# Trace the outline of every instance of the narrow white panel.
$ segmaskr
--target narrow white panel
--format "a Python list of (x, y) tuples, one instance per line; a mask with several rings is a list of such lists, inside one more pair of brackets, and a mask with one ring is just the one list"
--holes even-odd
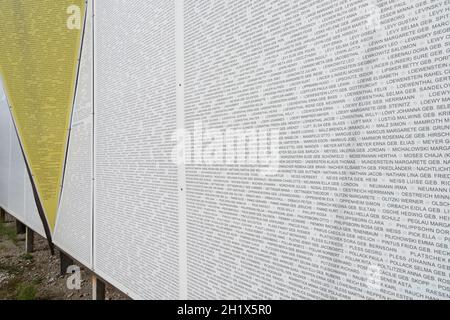
[[(178, 186), (178, 228), (179, 232), (178, 239), (178, 248), (179, 254), (178, 258), (179, 264), (179, 299), (183, 300), (187, 299), (187, 278), (188, 274), (187, 265), (187, 259), (186, 208), (186, 184), (185, 163), (181, 161), (177, 162)], [(184, 32), (184, 1), (175, 1), (175, 19), (176, 29), (175, 33), (176, 59), (176, 66), (177, 94), (176, 102), (177, 108), (177, 132), (183, 132), (185, 128), (184, 120)]]
[[(11, 141), (10, 164), (10, 170), (8, 182), (8, 209), (10, 213), (23, 223), (26, 223), (25, 218), (25, 182), (30, 180), (26, 170), (26, 168), (22, 152), (16, 133), (12, 125), (11, 126), (10, 137)], [(9, 120), (12, 119), (10, 114)]]
[[(186, 190), (188, 269), (188, 299), (395, 298), (450, 298), (449, 230), (450, 170), (448, 140), (450, 134), (449, 55), (448, 1), (434, 1), (433, 6), (423, 1), (395, 1), (387, 2), (351, 1), (234, 0), (224, 1), (186, 0), (184, 8), (185, 120), (194, 142), (192, 161), (186, 165)], [(272, 153), (260, 153), (256, 164), (252, 162), (252, 151), (244, 148), (246, 159), (226, 164), (220, 152), (234, 147), (234, 141), (226, 141), (227, 130), (246, 130), (230, 132), (239, 140), (258, 132), (269, 133), (278, 144)], [(259, 142), (246, 144), (266, 151), (267, 142), (260, 135)]]
[(33, 193), (31, 184), (17, 135), (15, 131), (8, 105), (7, 100), (2, 87), (0, 85), (0, 143), (2, 152), (0, 154), (0, 205), (9, 213), (18, 219), (32, 229), (44, 237), (45, 235), (41, 219), (38, 213)]
[(175, 32), (175, 5), (173, 0), (103, 1), (95, 1), (95, 103), (95, 188), (94, 233), (94, 268), (97, 273), (135, 298), (162, 299), (175, 299), (179, 297), (178, 215), (177, 166), (171, 162), (172, 143), (171, 138), (177, 127), (176, 107)]
[(92, 94), (92, 5), (90, 0), (87, 5), (87, 12), (76, 94), (71, 126), (70, 138), (61, 199), (53, 239), (57, 246), (88, 267), (92, 267), (91, 257), (92, 245), (92, 163), (93, 159), (92, 150), (93, 117)]
[(0, 206), (5, 209), (7, 208), (8, 204), (8, 188), (10, 160), (10, 138), (11, 124), (10, 119), (11, 117), (6, 97), (1, 82), (0, 83)]

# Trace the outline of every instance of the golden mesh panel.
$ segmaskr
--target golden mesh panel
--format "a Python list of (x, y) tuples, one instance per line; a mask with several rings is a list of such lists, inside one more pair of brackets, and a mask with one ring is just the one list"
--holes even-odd
[(72, 15), (67, 13), (69, 6), (79, 6), (81, 14), (80, 21), (84, 20), (84, 0), (0, 0), (0, 70), (5, 83), (5, 87), (19, 133), (50, 228), (53, 230), (59, 198), (69, 123), (73, 98), (82, 29), (68, 29), (67, 21)]

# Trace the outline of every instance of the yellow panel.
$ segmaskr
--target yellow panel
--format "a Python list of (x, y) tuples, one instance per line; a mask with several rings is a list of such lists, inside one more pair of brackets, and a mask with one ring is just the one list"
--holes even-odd
[[(81, 0), (0, 0), (0, 68), (20, 138), (26, 154), (49, 226), (53, 231), (59, 197), (68, 133), (68, 129), (72, 106), (80, 46), (81, 28), (77, 28), (77, 6), (80, 10), (81, 16), (79, 20), (83, 21), (85, 1)], [(69, 6), (72, 11), (68, 14)]]

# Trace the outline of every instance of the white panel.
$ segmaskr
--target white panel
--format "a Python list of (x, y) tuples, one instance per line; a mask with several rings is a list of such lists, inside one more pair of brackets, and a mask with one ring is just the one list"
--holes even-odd
[(0, 83), (0, 206), (6, 209), (8, 205), (8, 189), (10, 158), (10, 132), (11, 128), (10, 115), (9, 107), (7, 101), (1, 82)]
[(31, 184), (17, 135), (14, 128), (6, 97), (0, 85), (0, 143), (2, 152), (0, 154), (0, 205), (9, 213), (38, 233), (44, 237), (45, 235), (41, 219), (38, 213), (32, 190)]
[(8, 211), (23, 223), (26, 223), (25, 218), (25, 179), (29, 180), (29, 176), (27, 175), (26, 168), (20, 145), (18, 141), (17, 135), (11, 124), (10, 137), (11, 141), (10, 166), (10, 170), (8, 182)]
[(25, 217), (26, 215), (25, 221), (26, 225), (39, 234), (43, 237), (46, 238), (46, 237), (42, 222), (37, 209), (35, 199), (33, 193), (32, 186), (28, 177), (26, 174), (25, 180), (26, 178), (25, 187)]
[(83, 43), (76, 95), (72, 119), (69, 146), (61, 200), (53, 238), (56, 245), (86, 266), (91, 267), (92, 235), (92, 144), (93, 122), (92, 89), (92, 42), (91, 5), (89, 1)]
[(450, 175), (448, 139), (450, 135), (449, 51), (448, 1), (435, 1), (436, 7), (424, 1), (397, 1), (384, 3), (382, 9), (367, 1), (298, 1), (286, 0), (246, 1), (240, 0), (218, 1), (185, 0), (185, 19), (185, 126), (192, 134), (196, 129), (196, 121), (201, 121), (203, 130), (214, 129), (224, 134), (227, 129), (279, 130), (279, 162), (274, 162), (270, 173), (263, 165), (217, 163), (208, 165), (200, 159), (186, 165), (187, 196), (188, 298), (202, 299), (361, 298), (450, 298), (449, 197)]
[(178, 263), (177, 168), (171, 161), (171, 137), (177, 126), (176, 117), (175, 24), (174, 1), (163, 0), (155, 1), (103, 1), (95, 1), (95, 131), (94, 271), (135, 298), (164, 299), (168, 298), (177, 299), (179, 294), (178, 279), (179, 272)]

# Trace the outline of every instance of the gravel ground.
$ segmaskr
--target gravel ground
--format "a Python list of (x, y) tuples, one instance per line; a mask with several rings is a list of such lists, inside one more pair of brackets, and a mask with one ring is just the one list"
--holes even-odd
[[(52, 257), (48, 248), (47, 240), (36, 234), (34, 241), (34, 252), (30, 254), (25, 253), (25, 235), (16, 235), (15, 222), (8, 222), (0, 225), (0, 300), (72, 300), (90, 300), (92, 292), (90, 271), (80, 265), (81, 273), (81, 287), (79, 290), (73, 289), (68, 289), (67, 284), (70, 274), (60, 276), (59, 253), (56, 249), (55, 255)], [(107, 285), (106, 290), (106, 300), (120, 300), (129, 299), (123, 294), (111, 286)]]

